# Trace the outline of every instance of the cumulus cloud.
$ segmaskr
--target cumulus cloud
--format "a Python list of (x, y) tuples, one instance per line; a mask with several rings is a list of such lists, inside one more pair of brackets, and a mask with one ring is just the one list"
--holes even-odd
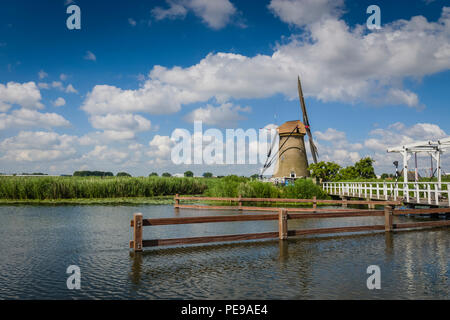
[(0, 113), (0, 130), (3, 130), (9, 128), (37, 127), (48, 128), (54, 127), (69, 126), (70, 122), (60, 115), (53, 113), (42, 113), (35, 110), (23, 109), (14, 110), (9, 114), (4, 113)]
[(151, 122), (143, 117), (139, 115), (127, 114), (108, 114), (104, 116), (95, 115), (90, 118), (90, 121), (93, 127), (99, 129), (119, 131), (133, 131), (137, 132), (150, 130), (151, 126)]
[(96, 57), (95, 54), (90, 51), (87, 51), (84, 57), (85, 60), (96, 61)]
[[(360, 152), (363, 146), (360, 142), (353, 143), (348, 140), (345, 132), (337, 130), (333, 128), (328, 128), (325, 132), (317, 131), (313, 133), (314, 140), (319, 152), (319, 161), (330, 161), (335, 162), (342, 166), (352, 165), (362, 157)], [(306, 149), (310, 151), (309, 144), (309, 139), (306, 142)]]
[(128, 22), (131, 26), (135, 27), (133, 26), (136, 26), (137, 22), (133, 19), (132, 18), (128, 18)]
[(77, 142), (77, 137), (66, 135), (60, 135), (56, 133), (39, 131), (37, 132), (21, 131), (17, 136), (5, 139), (0, 144), (0, 150), (5, 153), (1, 159), (6, 160), (22, 162), (30, 162), (51, 161), (62, 160), (70, 158), (76, 154), (76, 150), (72, 145)]
[(39, 79), (43, 79), (49, 76), (48, 75), (44, 70), (40, 70), (42, 71), (39, 71), (38, 75), (39, 77)]
[(66, 87), (65, 92), (68, 93), (78, 93), (78, 91), (74, 88), (72, 84), (70, 84)]
[(301, 27), (315, 22), (324, 19), (332, 17), (338, 17), (343, 13), (344, 1), (342, 0), (272, 0), (268, 6), (271, 11), (284, 22), (293, 25)]
[(153, 158), (157, 158), (161, 160), (168, 160), (169, 157), (171, 152), (171, 149), (174, 143), (173, 142), (168, 136), (155, 135), (153, 139), (149, 142), (149, 146), (151, 147), (151, 150), (147, 152), (147, 155)]
[(41, 95), (39, 90), (35, 83), (33, 82), (22, 83), (22, 84), (14, 82), (9, 82), (5, 85), (0, 83), (0, 111), (4, 112), (10, 109), (11, 105), (18, 105), (24, 108), (32, 109), (36, 108), (40, 109), (44, 107), (41, 102)]
[[(376, 165), (379, 171), (383, 171), (388, 172), (392, 171), (392, 162), (395, 160), (401, 160), (401, 156), (396, 153), (387, 153), (388, 148), (411, 143), (429, 140), (437, 140), (448, 136), (448, 134), (436, 124), (428, 123), (417, 123), (411, 126), (407, 126), (400, 122), (390, 124), (387, 128), (378, 128), (369, 132), (369, 137), (364, 142), (365, 148), (370, 151), (372, 156), (376, 161)], [(419, 153), (418, 158), (419, 174), (427, 174), (422, 170), (429, 167), (429, 154)], [(448, 154), (444, 153), (442, 157), (443, 168), (448, 170), (450, 163), (450, 158)]]
[(213, 29), (220, 29), (226, 26), (230, 22), (232, 17), (237, 13), (237, 11), (233, 4), (228, 0), (166, 0), (168, 8), (156, 7), (152, 10), (152, 14), (155, 20), (172, 19), (183, 19), (190, 10), (197, 16), (201, 18), (203, 22)]
[(103, 85), (95, 86), (84, 102), (83, 109), (90, 113), (127, 112), (146, 112), (154, 114), (178, 112), (182, 105), (198, 102), (205, 102), (212, 98), (222, 103), (229, 99), (256, 98), (264, 98), (279, 94), (291, 99), (297, 96), (296, 79), (297, 74), (301, 75), (305, 95), (325, 102), (334, 101), (349, 103), (368, 103), (374, 105), (402, 105), (413, 108), (422, 108), (418, 95), (402, 85), (405, 79), (419, 79), (425, 76), (450, 69), (450, 8), (444, 7), (440, 19), (431, 23), (421, 16), (414, 17), (409, 20), (400, 20), (384, 25), (382, 31), (368, 32), (362, 25), (352, 29), (342, 20), (335, 18), (327, 18), (308, 25), (306, 33), (301, 36), (292, 36), (288, 42), (277, 46), (272, 55), (257, 55), (253, 57), (229, 53), (210, 53), (197, 64), (185, 68), (156, 66), (150, 71), (148, 79), (136, 90), (124, 90), (113, 86)]
[(209, 104), (203, 108), (199, 108), (194, 110), (185, 117), (185, 120), (191, 122), (198, 121), (202, 121), (204, 124), (217, 126), (220, 127), (235, 127), (238, 121), (247, 119), (241, 115), (241, 112), (251, 112), (251, 107), (245, 107), (235, 106), (231, 103), (225, 103), (217, 107), (215, 107)]
[(65, 99), (61, 97), (58, 97), (53, 103), (54, 106), (57, 107), (64, 106), (66, 103)]
[(95, 146), (95, 148), (91, 151), (82, 156), (82, 160), (96, 160), (112, 162), (117, 164), (122, 163), (130, 156), (127, 152), (120, 151), (113, 148), (111, 148), (107, 146)]

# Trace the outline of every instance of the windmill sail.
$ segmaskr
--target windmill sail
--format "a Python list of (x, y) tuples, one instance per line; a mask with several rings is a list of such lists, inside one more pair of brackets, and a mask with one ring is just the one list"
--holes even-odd
[(311, 131), (305, 104), (300, 80), (300, 78), (298, 75), (298, 90), (300, 102), (301, 107), (303, 116), (303, 121), (308, 137), (311, 150), (311, 152), (314, 163), (318, 163), (317, 158), (318, 153), (317, 148), (314, 143)]

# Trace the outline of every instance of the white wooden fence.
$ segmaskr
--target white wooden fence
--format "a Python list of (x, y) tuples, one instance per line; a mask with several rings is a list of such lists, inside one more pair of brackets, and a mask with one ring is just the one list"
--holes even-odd
[(407, 183), (399, 182), (323, 182), (323, 190), (332, 195), (346, 196), (364, 198), (386, 200), (402, 200), (408, 203), (426, 204), (431, 205), (450, 206), (450, 196), (449, 198), (450, 183), (426, 182), (409, 182)]

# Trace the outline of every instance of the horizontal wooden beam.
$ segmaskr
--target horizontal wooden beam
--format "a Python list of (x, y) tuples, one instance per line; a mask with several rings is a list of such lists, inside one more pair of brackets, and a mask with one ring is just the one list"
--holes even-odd
[(169, 239), (147, 240), (143, 240), (143, 247), (161, 246), (168, 245), (193, 244), (204, 243), (233, 241), (252, 240), (272, 238), (278, 238), (279, 234), (278, 232), (267, 232), (263, 233), (255, 233), (249, 234), (229, 235), (209, 236), (201, 237), (181, 238)]
[(352, 217), (375, 216), (382, 216), (384, 215), (384, 211), (380, 210), (368, 210), (364, 211), (360, 211), (356, 212), (352, 211), (334, 212), (314, 213), (289, 213), (288, 215), (288, 219), (294, 219), (317, 218), (333, 218)]
[(278, 220), (278, 214), (261, 214), (257, 215), (244, 215), (222, 216), (208, 216), (186, 217), (166, 218), (144, 219), (142, 224), (145, 226), (170, 225), (185, 224), (208, 223), (223, 222), (246, 221), (255, 221), (274, 220)]
[(408, 209), (398, 210), (394, 210), (394, 215), (398, 215), (415, 214), (424, 214), (443, 213), (450, 213), (450, 208), (420, 208), (418, 209)]
[(268, 202), (291, 203), (315, 203), (338, 204), (342, 204), (345, 202), (348, 204), (365, 204), (388, 205), (400, 205), (401, 201), (366, 200), (350, 200), (346, 201), (342, 200), (318, 199), (298, 199), (276, 198), (241, 198), (219, 197), (175, 197), (175, 200), (184, 200), (207, 201), (220, 201), (243, 202)]
[[(207, 236), (200, 237), (180, 238), (165, 239), (143, 240), (143, 247), (148, 247), (172, 245), (191, 244), (195, 244), (217, 242), (239, 241), (248, 240), (253, 240), (275, 238), (279, 238), (279, 232), (266, 232), (264, 233), (255, 233), (247, 234), (229, 235)], [(385, 225), (369, 225), (365, 226), (350, 226), (344, 227), (322, 228), (312, 229), (288, 230), (288, 236), (296, 236), (316, 234), (348, 233), (370, 231), (381, 231), (385, 230)], [(394, 229), (404, 229), (428, 227), (450, 226), (450, 221), (433, 221), (431, 222), (409, 223), (394, 224)], [(130, 248), (134, 244), (130, 241)]]
[[(277, 212), (282, 208), (276, 207), (267, 207), (245, 206), (221, 206), (199, 205), (188, 205), (180, 204), (176, 208), (188, 209), (205, 210), (229, 210), (252, 211), (262, 211)], [(285, 208), (289, 211), (294, 212), (329, 212), (330, 210), (337, 211), (360, 211), (361, 209), (340, 208), (328, 209), (301, 208)]]
[(409, 223), (394, 224), (394, 228), (397, 229), (405, 229), (414, 228), (431, 227), (450, 226), (450, 221), (446, 220), (448, 221), (429, 221), (425, 222)]
[[(186, 217), (164, 218), (143, 219), (143, 226), (173, 225), (184, 224), (209, 223), (247, 221), (258, 221), (277, 220), (279, 214), (273, 213), (271, 214), (234, 215), (226, 216), (206, 216)], [(335, 212), (305, 213), (288, 213), (288, 219), (322, 218), (330, 218), (368, 216), (381, 216), (385, 213), (381, 210), (375, 210), (345, 211), (343, 210), (339, 212)], [(132, 228), (134, 225), (133, 219), (130, 224)], [(287, 208), (286, 211), (290, 212), (292, 210)]]
[(290, 236), (295, 236), (312, 234), (316, 234), (339, 233), (349, 233), (354, 232), (371, 231), (384, 230), (386, 226), (382, 225), (369, 225), (367, 226), (358, 226), (340, 227), (326, 228), (308, 229), (292, 230), (288, 232), (289, 237)]

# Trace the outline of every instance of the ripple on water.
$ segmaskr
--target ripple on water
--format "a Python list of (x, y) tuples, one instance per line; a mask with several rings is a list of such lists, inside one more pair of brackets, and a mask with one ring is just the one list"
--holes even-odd
[[(129, 207), (105, 206), (19, 207), (0, 207), (1, 223), (0, 299), (253, 299), (429, 299), (449, 299), (449, 259), (450, 235), (447, 229), (440, 229), (399, 232), (389, 236), (382, 233), (305, 237), (284, 241), (272, 240), (223, 244), (214, 244), (150, 249), (140, 254), (130, 253), (127, 247), (131, 234), (128, 222), (134, 212), (143, 212), (146, 217), (175, 217), (172, 206), (151, 206)], [(149, 238), (180, 237), (196, 234), (226, 234), (277, 230), (276, 222), (264, 221), (252, 223), (204, 224), (200, 226), (177, 226), (173, 228), (149, 227), (144, 235)], [(341, 225), (357, 225), (383, 223), (382, 218), (363, 217), (352, 219), (310, 219), (293, 223), (291, 228), (327, 227)], [(379, 265), (382, 272), (382, 290), (371, 291), (366, 288), (367, 265)], [(81, 268), (82, 283), (79, 291), (68, 290), (66, 286), (66, 268), (73, 263)], [(193, 216), (195, 212), (187, 211), (180, 214)], [(225, 214), (221, 211), (207, 214)], [(25, 232), (22, 227), (27, 220)]]

